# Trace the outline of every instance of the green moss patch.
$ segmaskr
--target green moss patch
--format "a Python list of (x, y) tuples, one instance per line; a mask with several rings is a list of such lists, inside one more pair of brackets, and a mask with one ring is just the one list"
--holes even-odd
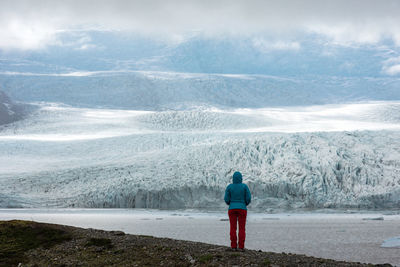
[(24, 252), (34, 248), (41, 247), (48, 248), (57, 244), (71, 239), (71, 235), (60, 229), (57, 229), (47, 224), (39, 224), (34, 222), (13, 220), (11, 221), (0, 221), (0, 266), (12, 266), (25, 261)]
[(213, 255), (209, 254), (204, 255), (200, 256), (198, 260), (200, 261), (198, 262), (205, 263), (206, 263), (213, 259)]

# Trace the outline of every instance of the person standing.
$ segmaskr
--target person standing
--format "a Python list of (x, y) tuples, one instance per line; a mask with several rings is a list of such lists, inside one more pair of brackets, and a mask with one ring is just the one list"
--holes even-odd
[[(250, 191), (247, 185), (242, 183), (242, 174), (239, 172), (235, 172), (233, 175), (233, 183), (229, 184), (226, 189), (224, 199), (229, 208), (228, 212), (230, 224), (230, 231), (231, 249), (237, 249), (244, 250), (245, 236), (245, 229), (247, 213), (247, 205), (249, 205), (251, 201), (251, 196)], [(237, 224), (239, 224), (239, 234), (237, 239)], [(239, 242), (236, 241), (239, 239)]]

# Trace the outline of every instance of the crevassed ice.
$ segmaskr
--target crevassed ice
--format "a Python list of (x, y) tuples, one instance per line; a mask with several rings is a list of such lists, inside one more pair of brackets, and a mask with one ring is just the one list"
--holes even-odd
[[(399, 103), (365, 103), (357, 114), (355, 106), (343, 105), (323, 107), (294, 108), (247, 110), (222, 110), (210, 109), (154, 112), (142, 112), (69, 108), (43, 109), (27, 120), (18, 122), (0, 131), (0, 207), (107, 207), (176, 208), (221, 208), (225, 205), (222, 201), (223, 192), (234, 171), (241, 170), (253, 194), (252, 209), (283, 208), (319, 208), (323, 207), (396, 208), (400, 203), (400, 134), (396, 112)], [(63, 137), (62, 142), (55, 142), (49, 136)], [(41, 136), (41, 142), (26, 137)], [(80, 138), (91, 135), (95, 138)], [(261, 131), (250, 131), (264, 127)], [(101, 134), (113, 133), (107, 136)]]

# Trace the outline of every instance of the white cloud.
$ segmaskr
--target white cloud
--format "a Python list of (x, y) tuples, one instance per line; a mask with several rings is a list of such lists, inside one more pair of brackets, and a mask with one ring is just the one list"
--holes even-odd
[[(362, 43), (376, 43), (386, 38), (392, 38), (400, 47), (400, 1), (394, 0), (385, 0), (381, 1), (371, 0), (306, 0), (298, 1), (282, 0), (278, 1), (256, 0), (171, 0), (167, 1), (159, 0), (148, 0), (144, 1), (134, 0), (73, 0), (65, 1), (43, 0), (0, 0), (0, 49), (38, 49), (57, 41), (57, 33), (61, 30), (84, 29), (95, 29), (127, 31), (164, 36), (175, 38), (189, 31), (195, 30), (211, 36), (219, 36), (227, 34), (253, 35), (266, 34), (289, 35), (296, 32), (309, 33), (315, 33), (331, 38), (333, 42), (340, 44)], [(285, 49), (297, 49), (294, 42)], [(287, 43), (271, 45), (284, 48)]]
[(390, 75), (395, 75), (400, 74), (400, 64), (396, 65), (391, 66), (385, 70), (386, 73)]
[(355, 43), (358, 44), (363, 43), (372, 44), (376, 43), (380, 41), (382, 37), (382, 32), (378, 29), (374, 29), (374, 27), (366, 27), (358, 25), (323, 25), (312, 25), (308, 26), (308, 30), (317, 34), (324, 35), (332, 40), (333, 44), (346, 45), (351, 45)]
[(253, 41), (253, 46), (263, 53), (266, 53), (275, 50), (292, 50), (296, 51), (300, 49), (300, 47), (301, 47), (299, 42), (287, 41), (270, 41), (260, 38), (254, 38)]
[(60, 31), (62, 32), (57, 32), (57, 36), (61, 38), (57, 38), (57, 44), (63, 46), (72, 48), (76, 50), (86, 50), (96, 48), (100, 47), (99, 46), (93, 43), (92, 39), (87, 33), (80, 31)]
[(383, 62), (383, 67), (382, 69), (383, 73), (390, 75), (396, 75), (400, 74), (400, 57), (393, 57)]
[(22, 20), (15, 19), (2, 24), (0, 28), (0, 48), (7, 50), (10, 49), (15, 49), (15, 48), (24, 50), (27, 49), (39, 49), (44, 47), (49, 44), (56, 43), (56, 34), (57, 30), (49, 25), (38, 22), (30, 23), (31, 24), (26, 23)]
[(353, 69), (355, 65), (355, 64), (351, 62), (346, 61), (342, 63), (339, 67), (340, 69), (349, 71)]
[(75, 49), (80, 50), (86, 50), (95, 48), (98, 46), (91, 44), (83, 44), (79, 47)]

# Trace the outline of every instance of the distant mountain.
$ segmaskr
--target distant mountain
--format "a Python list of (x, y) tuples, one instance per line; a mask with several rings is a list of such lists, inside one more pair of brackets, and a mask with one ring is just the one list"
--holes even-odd
[(27, 111), (27, 107), (26, 105), (18, 104), (14, 103), (4, 92), (0, 91), (0, 125), (7, 124), (23, 118)]
[(314, 76), (313, 79), (305, 77), (285, 77), (261, 75), (234, 75), (166, 72), (83, 72), (70, 75), (38, 75), (34, 74), (0, 75), (0, 82), (7, 85), (6, 92), (16, 100), (26, 102), (42, 101), (63, 103), (75, 106), (88, 107), (100, 107), (130, 109), (147, 110), (184, 109), (201, 106), (212, 106), (224, 108), (253, 108), (329, 104), (368, 101), (400, 100), (400, 80), (393, 77), (370, 78), (350, 77)]
[(154, 110), (173, 109), (202, 105), (208, 106), (253, 108), (277, 106), (328, 104), (364, 101), (400, 100), (400, 80), (397, 72), (400, 49), (392, 44), (350, 46), (336, 45), (328, 41), (321, 43), (321, 39), (311, 35), (306, 38), (284, 42), (266, 37), (249, 38), (251, 37), (209, 38), (194, 34), (169, 43), (165, 41), (138, 36), (97, 31), (93, 32), (80, 32), (80, 38), (66, 32), (59, 44), (35, 51), (0, 52), (0, 84), (4, 85), (4, 91), (15, 100), (27, 102), (36, 101), (61, 102), (75, 106)]
[(390, 43), (380, 45), (346, 46), (336, 45), (312, 35), (300, 39), (281, 41), (262, 36), (256, 38), (244, 37), (232, 37), (210, 38), (205, 37), (200, 34), (182, 37), (180, 41), (170, 42), (148, 38), (136, 35), (125, 35), (109, 32), (81, 32), (87, 41), (83, 44), (72, 34), (64, 33), (62, 42), (58, 45), (51, 46), (41, 50), (20, 52), (0, 52), (0, 72), (63, 73), (81, 70), (93, 71), (116, 70), (143, 70), (200, 73), (246, 74), (257, 74), (281, 76), (296, 76), (313, 75), (357, 77), (391, 77), (385, 70), (396, 64), (400, 53), (400, 48)]

